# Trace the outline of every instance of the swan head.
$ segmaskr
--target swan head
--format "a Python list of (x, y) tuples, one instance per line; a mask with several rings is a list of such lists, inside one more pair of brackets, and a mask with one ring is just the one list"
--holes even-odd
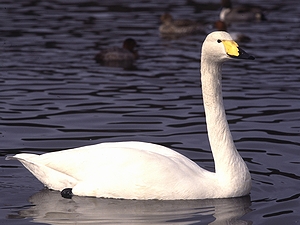
[(202, 48), (202, 57), (204, 57), (209, 58), (212, 63), (212, 61), (219, 62), (223, 62), (225, 61), (233, 58), (238, 59), (252, 59), (250, 60), (256, 59), (251, 55), (250, 55), (240, 48), (239, 46), (232, 38), (227, 32), (221, 31), (216, 31), (214, 32), (213, 32), (208, 35), (203, 43)]

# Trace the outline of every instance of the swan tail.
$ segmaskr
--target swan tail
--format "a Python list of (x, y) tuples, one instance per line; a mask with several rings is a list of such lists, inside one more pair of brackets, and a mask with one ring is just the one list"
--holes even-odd
[(21, 162), (24, 166), (27, 169), (41, 182), (47, 187), (54, 190), (58, 190), (60, 191), (64, 189), (65, 188), (74, 187), (78, 182), (76, 179), (68, 175), (49, 167), (38, 162), (35, 162), (36, 157), (40, 157), (38, 155), (23, 153), (22, 154), (18, 154), (14, 156), (10, 156), (6, 157), (6, 160), (17, 160)]

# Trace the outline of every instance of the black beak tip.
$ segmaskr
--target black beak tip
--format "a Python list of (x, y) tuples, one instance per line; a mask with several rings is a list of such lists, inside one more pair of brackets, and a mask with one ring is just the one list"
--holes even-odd
[(244, 51), (244, 50), (239, 47), (238, 46), (239, 56), (237, 56), (237, 58), (244, 59), (254, 60), (256, 58), (254, 56), (250, 55)]

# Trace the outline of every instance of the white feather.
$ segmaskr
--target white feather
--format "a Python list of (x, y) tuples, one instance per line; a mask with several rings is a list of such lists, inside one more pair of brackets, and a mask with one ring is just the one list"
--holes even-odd
[(224, 46), (217, 40), (232, 40), (229, 34), (225, 32), (214, 32), (209, 34), (203, 44), (201, 62), (201, 77), (204, 103), (209, 139), (215, 162), (216, 172), (210, 172), (202, 168), (186, 157), (168, 148), (155, 144), (140, 142), (126, 142), (104, 143), (39, 155), (31, 154), (18, 154), (6, 159), (17, 159), (46, 186), (52, 189), (61, 191), (66, 188), (71, 188), (74, 195), (116, 198), (137, 199), (162, 199), (167, 200), (184, 199), (226, 198), (246, 195), (250, 192), (251, 182), (250, 174), (245, 163), (237, 151), (233, 142), (226, 118), (223, 104), (221, 86), (221, 68), (222, 62), (230, 58), (226, 53)]

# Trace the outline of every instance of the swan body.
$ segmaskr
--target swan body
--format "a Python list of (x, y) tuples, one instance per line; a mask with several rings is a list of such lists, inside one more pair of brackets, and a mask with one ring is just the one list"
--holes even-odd
[(211, 148), (215, 162), (215, 172), (208, 171), (200, 167), (194, 162), (177, 152), (165, 147), (155, 144), (136, 141), (104, 143), (48, 153), (40, 155), (23, 153), (7, 157), (7, 159), (17, 159), (39, 180), (48, 188), (61, 191), (69, 187), (74, 195), (114, 198), (137, 199), (161, 199), (166, 200), (189, 199), (224, 198), (243, 196), (249, 194), (251, 186), (251, 178), (248, 168), (236, 149), (230, 133), (224, 109), (221, 90), (221, 67), (223, 62), (231, 58), (253, 58), (239, 48), (227, 32), (214, 32), (208, 35), (202, 46), (201, 67), (201, 78), (208, 133)]

